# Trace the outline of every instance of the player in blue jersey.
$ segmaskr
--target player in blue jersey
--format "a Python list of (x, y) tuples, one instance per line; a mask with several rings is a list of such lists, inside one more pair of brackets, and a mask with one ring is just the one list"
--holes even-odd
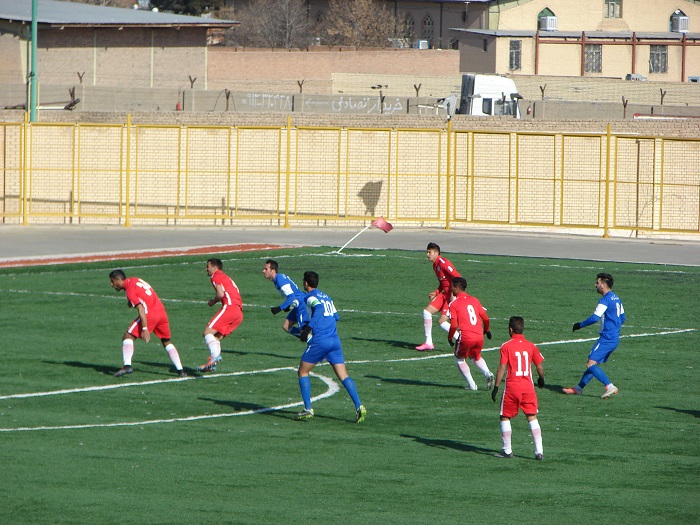
[(311, 383), (309, 375), (314, 366), (325, 359), (331, 364), (335, 373), (350, 396), (355, 406), (356, 414), (356, 423), (360, 423), (365, 419), (366, 409), (361, 403), (354, 381), (347, 373), (340, 339), (336, 330), (336, 322), (340, 318), (331, 298), (317, 288), (319, 279), (318, 273), (311, 271), (306, 271), (303, 278), (303, 286), (307, 293), (304, 300), (311, 317), (301, 330), (300, 339), (307, 343), (307, 347), (301, 358), (298, 371), (299, 383), (304, 406), (304, 410), (297, 415), (297, 420), (310, 419), (315, 415), (311, 402)]
[(303, 302), (305, 293), (300, 290), (291, 278), (284, 274), (278, 272), (278, 263), (270, 259), (265, 262), (262, 272), (264, 277), (272, 281), (279, 293), (284, 297), (284, 301), (278, 306), (273, 307), (270, 309), (273, 315), (279, 314), (282, 310), (289, 313), (283, 323), (283, 329), (292, 335), (299, 337), (301, 331), (301, 327), (307, 322), (308, 316)]
[(626, 319), (625, 312), (620, 298), (612, 292), (613, 280), (612, 275), (605, 273), (599, 273), (595, 284), (597, 292), (602, 296), (593, 314), (585, 320), (573, 325), (573, 332), (600, 321), (600, 335), (588, 356), (587, 369), (584, 373), (579, 384), (571, 388), (564, 388), (563, 392), (568, 395), (580, 395), (583, 388), (595, 377), (607, 388), (600, 398), (605, 399), (618, 393), (618, 388), (612, 383), (599, 365), (606, 362), (611, 354), (619, 345), (620, 330)]

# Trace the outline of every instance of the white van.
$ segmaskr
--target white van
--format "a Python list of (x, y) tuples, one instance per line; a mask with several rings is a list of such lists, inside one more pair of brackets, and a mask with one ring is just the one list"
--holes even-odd
[(463, 74), (462, 79), (460, 102), (457, 113), (478, 116), (511, 116), (515, 118), (520, 118), (519, 100), (523, 98), (517, 91), (515, 83), (512, 79), (497, 75), (475, 74)]

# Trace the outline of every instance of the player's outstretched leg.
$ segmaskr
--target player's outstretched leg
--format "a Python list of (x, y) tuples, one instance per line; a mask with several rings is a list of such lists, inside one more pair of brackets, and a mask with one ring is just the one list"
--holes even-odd
[(414, 347), (419, 351), (429, 351), (434, 349), (432, 338), (432, 324), (433, 322), (432, 315), (428, 310), (423, 310), (423, 320), (425, 335), (425, 342), (421, 345)]
[(478, 388), (471, 374), (470, 369), (468, 365), (464, 359), (455, 358), (455, 362), (461, 374), (468, 384), (469, 389), (474, 391), (479, 389)]

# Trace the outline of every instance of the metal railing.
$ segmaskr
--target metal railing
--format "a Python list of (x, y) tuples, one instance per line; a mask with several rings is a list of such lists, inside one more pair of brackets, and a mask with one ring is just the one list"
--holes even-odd
[(479, 225), (557, 229), (587, 229), (593, 233), (631, 235), (643, 232), (700, 234), (700, 139), (632, 136), (607, 133), (596, 134), (469, 131), (446, 128), (425, 129), (357, 128), (294, 126), (289, 118), (285, 126), (191, 126), (161, 125), (107, 124), (0, 123), (0, 220), (5, 224), (204, 225), (292, 226), (297, 225), (355, 225), (379, 215), (403, 225), (454, 228)]

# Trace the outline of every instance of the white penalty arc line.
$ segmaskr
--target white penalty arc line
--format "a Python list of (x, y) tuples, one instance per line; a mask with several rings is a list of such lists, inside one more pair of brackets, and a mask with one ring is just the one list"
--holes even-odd
[[(65, 430), (99, 428), (128, 427), (168, 423), (197, 421), (202, 420), (251, 415), (271, 412), (302, 405), (303, 401), (239, 412), (201, 415), (178, 418), (109, 423), (71, 425), (4, 428), (0, 428), (0, 432), (12, 432), (50, 430)], [(0, 397), (2, 399), (17, 397), (36, 397), (40, 395), (52, 395), (68, 393), (93, 391), (132, 386), (140, 386), (177, 381), (184, 381), (189, 379), (183, 378), (172, 380), (160, 380), (136, 383), (132, 383), (102, 387), (92, 387), (88, 388), (39, 393), (32, 395), (6, 396)], [(337, 393), (341, 390), (332, 378), (314, 373), (309, 374), (319, 379), (327, 385), (328, 389), (322, 394), (312, 397), (312, 402), (326, 398)], [(297, 369), (290, 367), (272, 369), (203, 376), (207, 378), (228, 377), (234, 376), (249, 375), (287, 370), (295, 371)]]
[(193, 377), (179, 378), (175, 378), (137, 382), (122, 383), (79, 388), (40, 392), (0, 396), (0, 400), (11, 399), (39, 397), (65, 394), (69, 394), (87, 392), (104, 391), (114, 389), (126, 388), (134, 386), (147, 386), (166, 383), (178, 382), (196, 380), (200, 380), (247, 375), (252, 375), (264, 373), (272, 373), (285, 370), (296, 371), (295, 367), (281, 367), (268, 369), (215, 374)]
[[(302, 405), (301, 401), (287, 404), (239, 412), (201, 415), (179, 418), (175, 418), (129, 422), (52, 426), (5, 428), (0, 428), (0, 432), (10, 432), (44, 430), (59, 430), (122, 427), (192, 421), (258, 414), (276, 411)], [(0, 396), (0, 400), (28, 398), (87, 392), (102, 391), (136, 386), (140, 387), (166, 383), (205, 379), (251, 375), (262, 373), (271, 373), (288, 370), (295, 371), (294, 367), (282, 367), (250, 371), (244, 371), (189, 378), (180, 378), (115, 384), (72, 389)], [(360, 360), (348, 361), (349, 364), (369, 364), (419, 361), (449, 357), (453, 356), (453, 353), (423, 355), (418, 357), (387, 360)], [(329, 397), (340, 391), (339, 387), (332, 378), (318, 374), (312, 373), (310, 375), (323, 381), (328, 387), (327, 391), (311, 399), (315, 401)], [(653, 333), (632, 334), (621, 336), (621, 338), (632, 338), (670, 335), (697, 331), (697, 329), (680, 329)], [(540, 346), (546, 346), (595, 341), (598, 338), (585, 338), (536, 343)], [(482, 352), (497, 351), (500, 347), (483, 348)]]

